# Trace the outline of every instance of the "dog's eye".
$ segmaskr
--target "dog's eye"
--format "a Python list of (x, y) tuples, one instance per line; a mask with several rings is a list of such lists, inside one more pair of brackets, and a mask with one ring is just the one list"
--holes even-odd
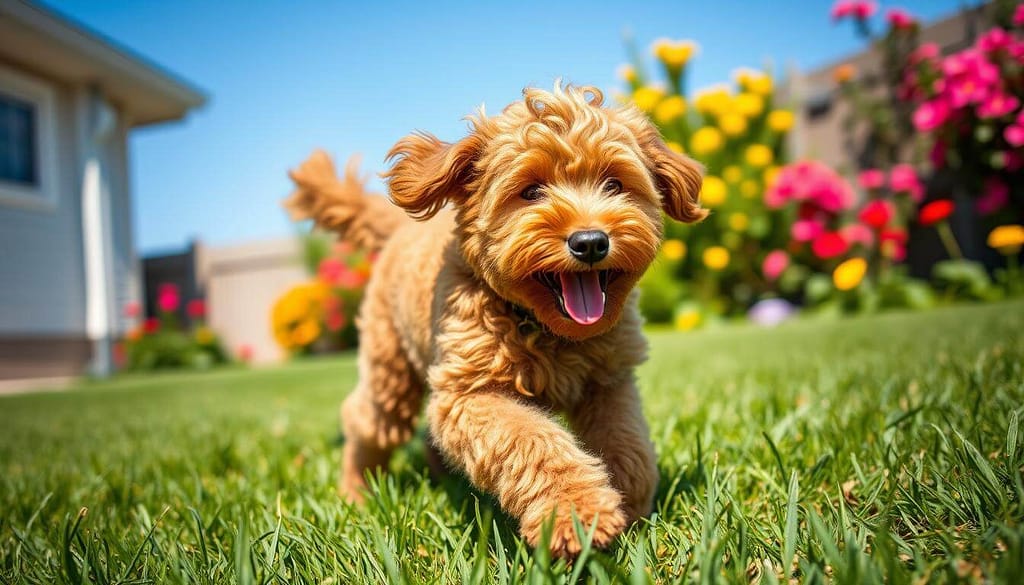
[(621, 193), (623, 189), (622, 183), (618, 180), (613, 178), (608, 180), (604, 183), (603, 192), (608, 195), (615, 195)]
[(520, 195), (522, 199), (529, 201), (534, 201), (540, 199), (543, 193), (541, 185), (534, 184), (529, 186), (522, 191)]

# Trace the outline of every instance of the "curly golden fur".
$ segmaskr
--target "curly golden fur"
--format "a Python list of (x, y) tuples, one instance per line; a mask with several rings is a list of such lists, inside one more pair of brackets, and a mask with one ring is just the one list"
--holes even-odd
[[(631, 106), (604, 108), (598, 89), (556, 86), (552, 92), (529, 88), (522, 99), (495, 116), (475, 115), (467, 137), (451, 145), (426, 134), (413, 134), (396, 143), (389, 156), (394, 165), (385, 173), (392, 201), (420, 222), (398, 221), (348, 180), (340, 183), (322, 152), (291, 174), (299, 188), (287, 203), (297, 217), (311, 217), (355, 242), (382, 249), (361, 310), (360, 381), (341, 407), (346, 444), (339, 487), (344, 496), (360, 502), (367, 469), (385, 466), (393, 449), (410, 438), (428, 388), (426, 414), (432, 439), (447, 461), (482, 489), (496, 495), (505, 510), (519, 519), (521, 533), (533, 545), (539, 541), (544, 522), (553, 517), (552, 553), (571, 556), (581, 549), (570, 516), (575, 512), (586, 526), (596, 520), (595, 544), (605, 547), (631, 522), (649, 513), (658, 477), (655, 457), (632, 372), (647, 356), (634, 286), (656, 255), (662, 236), (662, 211), (679, 221), (696, 222), (707, 214), (698, 204), (702, 168), (687, 157), (670, 151), (644, 115)], [(583, 261), (566, 245), (569, 236), (584, 229), (605, 232), (609, 244), (605, 257)], [(605, 303), (586, 319), (577, 315), (584, 304), (594, 305), (599, 297)], [(570, 430), (558, 421), (555, 412), (564, 412)]]

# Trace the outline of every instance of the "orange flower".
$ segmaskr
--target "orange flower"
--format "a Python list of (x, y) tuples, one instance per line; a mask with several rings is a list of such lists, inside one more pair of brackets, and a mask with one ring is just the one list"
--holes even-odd
[(850, 81), (856, 76), (857, 70), (852, 64), (843, 64), (836, 67), (833, 71), (833, 79), (838, 84), (842, 84)]

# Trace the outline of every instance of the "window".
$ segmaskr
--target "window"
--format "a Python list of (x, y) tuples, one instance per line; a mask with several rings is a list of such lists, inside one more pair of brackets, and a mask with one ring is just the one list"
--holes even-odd
[(37, 115), (36, 109), (31, 103), (0, 93), (0, 180), (33, 187), (38, 185), (36, 137)]
[(49, 85), (15, 70), (0, 66), (0, 205), (12, 206), (34, 209), (53, 209), (56, 204), (56, 175), (55, 92)]

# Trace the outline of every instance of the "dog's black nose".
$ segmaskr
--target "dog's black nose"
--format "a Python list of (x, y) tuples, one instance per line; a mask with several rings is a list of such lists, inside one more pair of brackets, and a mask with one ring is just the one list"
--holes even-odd
[(610, 244), (608, 235), (602, 231), (598, 230), (587, 230), (573, 233), (568, 237), (567, 242), (570, 251), (574, 257), (581, 261), (589, 264), (593, 264), (605, 258), (609, 252)]

